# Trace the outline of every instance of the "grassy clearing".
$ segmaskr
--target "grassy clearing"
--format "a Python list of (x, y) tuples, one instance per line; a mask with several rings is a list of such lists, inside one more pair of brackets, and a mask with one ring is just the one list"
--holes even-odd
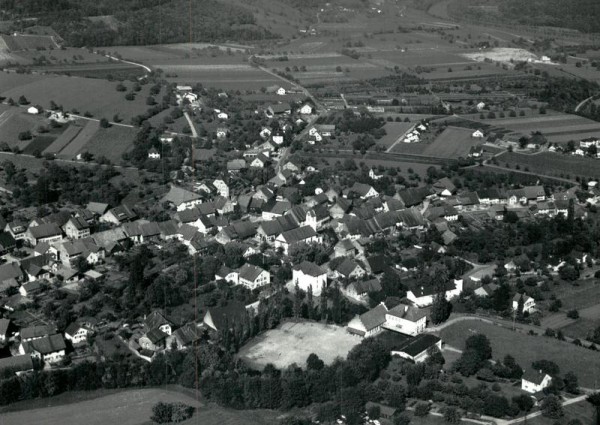
[(119, 126), (113, 126), (108, 128), (100, 128), (93, 136), (82, 150), (93, 154), (95, 158), (102, 156), (107, 158), (116, 164), (120, 163), (123, 153), (129, 150), (132, 146), (133, 142), (138, 130), (134, 128)]
[(275, 329), (268, 331), (251, 341), (240, 350), (239, 355), (248, 365), (254, 368), (261, 369), (270, 362), (279, 368), (284, 368), (293, 363), (304, 366), (307, 358), (311, 353), (315, 353), (327, 364), (332, 363), (335, 358), (340, 357), (345, 358), (350, 350), (362, 340), (358, 337), (350, 334), (343, 327), (307, 322), (287, 322)]
[(533, 361), (543, 359), (553, 361), (559, 365), (562, 374), (572, 370), (578, 377), (580, 384), (584, 387), (594, 387), (597, 376), (589, 371), (600, 371), (600, 357), (596, 352), (575, 346), (572, 344), (541, 336), (532, 336), (512, 331), (508, 329), (478, 321), (464, 321), (452, 325), (441, 331), (441, 338), (447, 343), (459, 349), (464, 349), (464, 342), (468, 336), (478, 333), (485, 334), (491, 341), (493, 352), (493, 357), (502, 359), (506, 355), (510, 353), (524, 369), (530, 368)]
[(513, 170), (518, 165), (521, 170), (528, 171), (535, 173), (550, 175), (557, 177), (574, 178), (577, 176), (582, 176), (595, 179), (600, 178), (600, 163), (597, 159), (548, 152), (532, 155), (522, 154), (511, 152), (507, 152), (497, 157), (499, 165), (504, 166), (507, 162)]

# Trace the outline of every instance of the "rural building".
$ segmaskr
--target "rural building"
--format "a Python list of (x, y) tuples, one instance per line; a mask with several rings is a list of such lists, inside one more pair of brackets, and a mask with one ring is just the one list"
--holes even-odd
[(166, 343), (166, 347), (169, 349), (175, 347), (175, 349), (180, 350), (191, 347), (195, 342), (199, 340), (201, 335), (198, 331), (198, 329), (193, 323), (189, 323), (179, 328), (172, 333), (172, 335), (167, 338)]
[(362, 315), (357, 315), (347, 324), (347, 331), (362, 337), (370, 337), (379, 333), (383, 330), (383, 326), (386, 320), (387, 307), (382, 303)]
[(34, 106), (32, 106), (27, 109), (27, 113), (34, 115), (36, 115), (40, 113), (40, 109)]
[(365, 199), (378, 196), (380, 194), (370, 185), (356, 182), (352, 187), (344, 191), (344, 197), (348, 197), (351, 193), (355, 194), (361, 198), (361, 199)]
[(308, 104), (304, 104), (299, 110), (299, 113), (303, 115), (308, 115), (312, 114), (313, 109), (312, 105)]
[[(433, 285), (423, 285), (417, 284), (407, 291), (407, 298), (417, 306), (422, 308), (431, 305), (437, 288)], [(454, 282), (447, 282), (445, 286), (445, 291), (446, 299), (450, 300), (452, 298), (459, 295), (462, 291), (463, 287), (463, 279), (454, 279)]]
[(26, 341), (22, 341), (19, 347), (19, 353), (23, 355), (27, 354), (48, 363), (56, 363), (62, 361), (65, 355), (66, 346), (62, 335), (55, 334), (53, 335), (45, 336), (35, 339)]
[(11, 323), (9, 319), (1, 318), (0, 321), (0, 343), (5, 343), (9, 338), (9, 331), (10, 325)]
[(245, 264), (239, 269), (238, 276), (238, 283), (245, 286), (251, 290), (270, 284), (270, 273), (262, 268), (249, 264)]
[(529, 393), (535, 394), (540, 392), (551, 384), (552, 380), (551, 376), (541, 371), (531, 370), (526, 370), (522, 376), (521, 385), (521, 389)]
[(200, 195), (185, 189), (178, 187), (172, 185), (168, 193), (162, 198), (161, 202), (166, 202), (170, 205), (174, 206), (177, 211), (183, 211), (194, 207), (202, 203), (202, 200)]
[(203, 318), (203, 323), (211, 329), (215, 331), (220, 331), (228, 327), (232, 328), (235, 324), (245, 320), (248, 314), (246, 307), (241, 303), (235, 301), (231, 301), (226, 306), (214, 307), (208, 308), (208, 309)]
[(435, 347), (441, 351), (442, 345), (442, 340), (437, 336), (430, 334), (421, 334), (405, 341), (398, 346), (393, 348), (391, 351), (391, 355), (397, 355), (401, 357), (412, 361), (418, 363), (425, 361), (429, 356), (427, 351)]
[(365, 269), (352, 259), (346, 257), (340, 264), (335, 267), (334, 273), (336, 277), (348, 279), (356, 279), (361, 277), (365, 275), (366, 273)]
[(290, 103), (281, 103), (277, 104), (269, 105), (266, 112), (268, 116), (272, 117), (275, 116), (287, 115), (291, 114), (292, 107), (288, 104)]
[(134, 220), (137, 216), (134, 212), (125, 205), (120, 206), (116, 207), (109, 210), (100, 217), (100, 222), (111, 223), (116, 225), (120, 225), (126, 222)]
[(69, 325), (65, 330), (64, 334), (66, 339), (72, 342), (73, 345), (78, 344), (86, 342), (88, 337), (92, 333), (90, 329), (75, 322)]
[(342, 293), (347, 297), (358, 302), (366, 303), (368, 300), (368, 294), (373, 293), (380, 292), (382, 289), (380, 282), (376, 279), (370, 279), (366, 281), (361, 281), (351, 282), (346, 288), (342, 289)]
[(312, 227), (308, 226), (303, 226), (298, 228), (289, 230), (281, 233), (275, 240), (275, 246), (277, 249), (282, 248), (285, 255), (288, 255), (290, 248), (299, 243), (322, 243), (322, 237), (318, 235)]
[(386, 321), (384, 325), (386, 329), (408, 335), (414, 336), (420, 334), (426, 328), (426, 312), (415, 307), (403, 304), (400, 304), (386, 312)]
[(305, 261), (293, 267), (293, 282), (302, 290), (307, 292), (309, 288), (312, 288), (313, 295), (319, 296), (324, 288), (327, 286), (327, 276), (326, 271), (314, 263), (306, 261)]
[(397, 409), (389, 406), (378, 403), (368, 401), (365, 406), (367, 413), (371, 408), (375, 407), (379, 408), (380, 413), (379, 418), (387, 421), (391, 424), (397, 411)]
[(148, 158), (151, 159), (160, 159), (161, 157), (161, 155), (159, 151), (154, 147), (152, 147), (148, 152)]
[(58, 225), (51, 223), (47, 223), (36, 226), (27, 228), (25, 239), (29, 242), (31, 246), (35, 246), (39, 243), (45, 242), (51, 245), (56, 243), (62, 241), (63, 237), (62, 231)]
[(73, 239), (78, 239), (85, 238), (90, 236), (90, 225), (86, 220), (81, 217), (71, 217), (63, 227), (66, 234), (68, 238)]
[(529, 296), (524, 294), (516, 294), (513, 298), (512, 303), (512, 307), (514, 311), (517, 311), (519, 307), (519, 302), (522, 297), (523, 299), (523, 312), (531, 313), (535, 308), (535, 300)]

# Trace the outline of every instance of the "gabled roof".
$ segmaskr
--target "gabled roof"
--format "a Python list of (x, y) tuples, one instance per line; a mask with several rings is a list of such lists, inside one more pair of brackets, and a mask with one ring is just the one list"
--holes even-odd
[(207, 312), (207, 316), (209, 313), (213, 323), (217, 330), (223, 329), (226, 325), (231, 326), (235, 323), (244, 320), (247, 314), (245, 306), (241, 302), (231, 301), (226, 306), (214, 307), (209, 308)]
[(423, 202), (423, 201), (427, 196), (431, 195), (431, 190), (425, 186), (420, 188), (410, 188), (399, 191), (398, 194), (400, 198), (407, 208), (409, 207), (417, 205)]
[(21, 342), (26, 353), (38, 352), (43, 355), (48, 354), (62, 350), (65, 350), (66, 346), (62, 335), (55, 334), (28, 341)]
[(316, 277), (326, 274), (326, 271), (315, 263), (307, 261), (303, 261), (303, 262), (293, 267), (294, 270), (301, 271), (303, 274), (311, 276)]
[(83, 328), (88, 329), (76, 322), (74, 322), (67, 326), (67, 327), (64, 332), (65, 335), (74, 336), (79, 330)]
[(11, 370), (17, 372), (33, 370), (33, 361), (31, 355), (25, 354), (0, 359), (0, 371), (4, 371)]
[(386, 320), (385, 316), (388, 310), (384, 304), (379, 304), (379, 305), (365, 313), (360, 315), (360, 319), (367, 331), (374, 329), (383, 324)]
[(144, 321), (144, 325), (146, 329), (151, 330), (159, 327), (166, 324), (172, 325), (172, 322), (167, 318), (165, 313), (161, 310), (155, 310), (149, 314)]
[(79, 231), (87, 229), (91, 228), (90, 227), (87, 221), (82, 217), (71, 217), (68, 222), (72, 223), (75, 228)]
[(89, 202), (86, 208), (88, 210), (95, 214), (102, 215), (109, 209), (109, 205), (106, 203), (93, 202)]
[(21, 269), (18, 264), (13, 262), (14, 263), (7, 263), (0, 266), (0, 282), (6, 281), (10, 279), (18, 279), (22, 277), (23, 273)]
[(187, 202), (195, 201), (201, 199), (200, 195), (185, 189), (172, 185), (168, 193), (162, 198), (162, 202), (169, 202), (177, 206)]
[(151, 344), (156, 344), (164, 340), (168, 335), (159, 329), (155, 328), (148, 331), (145, 336), (153, 343)]
[(393, 351), (399, 351), (407, 354), (412, 357), (415, 357), (424, 352), (435, 345), (440, 341), (440, 338), (434, 335), (430, 334), (421, 334), (409, 339), (397, 347), (393, 348)]
[(353, 186), (349, 190), (358, 194), (362, 197), (366, 196), (371, 189), (373, 189), (374, 188), (370, 185), (366, 184), (357, 182), (355, 182)]
[(0, 321), (0, 335), (5, 336), (7, 335), (8, 329), (10, 324), (10, 320), (3, 318), (1, 318)]
[(247, 280), (252, 282), (256, 280), (260, 274), (264, 272), (262, 268), (246, 263), (239, 270), (239, 278)]
[(62, 231), (56, 224), (52, 223), (45, 223), (47, 224), (42, 224), (38, 226), (30, 227), (29, 231), (35, 239), (39, 239), (61, 235), (62, 235)]
[(522, 376), (522, 379), (529, 382), (533, 383), (537, 385), (540, 385), (548, 374), (544, 373), (541, 371), (530, 369), (526, 370), (525, 370)]
[(172, 333), (180, 342), (184, 347), (200, 339), (200, 335), (197, 328), (193, 323), (189, 323), (179, 328)]
[(346, 277), (349, 276), (358, 266), (360, 269), (360, 265), (355, 261), (349, 258), (346, 258), (337, 266), (335, 270), (339, 273)]
[[(425, 296), (429, 296), (435, 294), (437, 289), (436, 285), (430, 284), (428, 285), (416, 283), (410, 290), (417, 298)], [(452, 290), (456, 289), (456, 284), (452, 281), (448, 281), (445, 285), (446, 292)]]
[(281, 234), (284, 240), (289, 244), (299, 242), (316, 236), (317, 234), (313, 228), (309, 226), (305, 226), (286, 231)]
[(382, 290), (382, 287), (378, 279), (370, 279), (366, 281), (353, 282), (348, 286), (353, 288), (358, 295), (373, 292), (378, 292)]
[(287, 231), (298, 227), (297, 223), (288, 215), (281, 217), (277, 217), (276, 219), (262, 222), (259, 227), (262, 229), (263, 233), (267, 236), (277, 236), (282, 233)]
[(427, 315), (426, 311), (415, 307), (403, 304), (399, 304), (393, 308), (388, 311), (388, 314), (410, 321), (415, 322), (423, 318)]

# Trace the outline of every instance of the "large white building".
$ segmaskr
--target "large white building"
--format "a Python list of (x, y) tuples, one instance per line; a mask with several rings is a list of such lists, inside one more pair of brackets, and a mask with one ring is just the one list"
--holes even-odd
[[(422, 308), (433, 304), (433, 300), (437, 289), (435, 285), (416, 285), (407, 292), (407, 298), (417, 306)], [(446, 285), (446, 299), (449, 300), (457, 296), (462, 292), (463, 286), (463, 279), (456, 279), (452, 282), (448, 282)]]
[(320, 267), (312, 262), (305, 261), (293, 267), (293, 282), (302, 290), (307, 292), (310, 287), (314, 296), (319, 296), (327, 284), (327, 272)]

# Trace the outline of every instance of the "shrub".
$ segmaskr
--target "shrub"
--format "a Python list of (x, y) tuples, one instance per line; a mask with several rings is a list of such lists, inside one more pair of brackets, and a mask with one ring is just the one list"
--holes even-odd
[(427, 403), (420, 402), (415, 406), (414, 415), (420, 417), (425, 416), (429, 414), (430, 407), (431, 406)]

